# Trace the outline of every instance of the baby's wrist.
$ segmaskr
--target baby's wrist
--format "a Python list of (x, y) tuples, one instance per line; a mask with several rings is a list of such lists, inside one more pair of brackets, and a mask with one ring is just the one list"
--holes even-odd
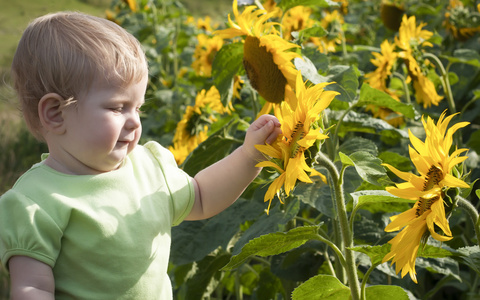
[(242, 152), (245, 157), (246, 160), (254, 165), (255, 165), (263, 160), (263, 156), (260, 151), (259, 151), (254, 147), (246, 147), (245, 145), (241, 145), (239, 150)]

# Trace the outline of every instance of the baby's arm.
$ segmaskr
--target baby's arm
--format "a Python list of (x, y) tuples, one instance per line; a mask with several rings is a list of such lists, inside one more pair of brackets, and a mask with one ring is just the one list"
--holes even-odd
[(261, 169), (254, 166), (263, 159), (263, 155), (253, 147), (257, 144), (272, 143), (277, 137), (281, 131), (279, 122), (273, 115), (262, 115), (250, 125), (247, 131), (244, 144), (228, 156), (214, 164), (201, 171), (194, 177), (193, 182), (195, 189), (195, 202), (191, 212), (186, 219), (191, 220), (205, 219), (214, 216), (228, 207), (240, 196), (245, 189), (258, 174)]
[(50, 300), (54, 299), (55, 286), (53, 274), (51, 267), (39, 261), (29, 257), (23, 256), (13, 256), (9, 261), (9, 266), (11, 282), (11, 299), (14, 300), (33, 299), (38, 300)]

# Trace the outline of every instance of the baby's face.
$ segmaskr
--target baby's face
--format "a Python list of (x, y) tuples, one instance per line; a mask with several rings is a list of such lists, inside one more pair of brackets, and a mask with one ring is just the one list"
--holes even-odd
[(66, 108), (65, 114), (66, 129), (63, 147), (78, 166), (78, 173), (88, 173), (93, 174), (111, 171), (117, 169), (126, 157), (134, 148), (137, 144), (141, 135), (140, 108), (143, 104), (147, 83), (147, 77), (140, 81), (121, 88), (103, 82), (95, 83), (85, 96), (78, 99), (77, 104)]

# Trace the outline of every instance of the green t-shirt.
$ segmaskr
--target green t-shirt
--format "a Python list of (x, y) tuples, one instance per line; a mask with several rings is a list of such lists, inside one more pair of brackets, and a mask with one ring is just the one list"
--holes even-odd
[(171, 227), (181, 222), (189, 214), (194, 202), (194, 192), (191, 177), (177, 167), (172, 154), (157, 143), (149, 142), (143, 146), (137, 145), (120, 169), (98, 175), (69, 175), (57, 172), (43, 163), (36, 164), (19, 179), (13, 187), (0, 198), (0, 259), (4, 267), (13, 255), (22, 255), (36, 259), (52, 267), (55, 280), (56, 299), (172, 299), (172, 290), (167, 271), (171, 239)]

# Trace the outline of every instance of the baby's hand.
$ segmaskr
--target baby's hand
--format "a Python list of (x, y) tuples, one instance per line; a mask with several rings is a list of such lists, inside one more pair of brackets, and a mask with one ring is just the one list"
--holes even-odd
[(263, 159), (263, 155), (255, 148), (255, 145), (260, 144), (260, 145), (273, 143), (277, 139), (278, 135), (282, 132), (280, 128), (280, 123), (276, 117), (272, 115), (262, 115), (251, 124), (247, 130), (245, 140), (243, 145), (243, 149), (249, 157), (258, 162)]

